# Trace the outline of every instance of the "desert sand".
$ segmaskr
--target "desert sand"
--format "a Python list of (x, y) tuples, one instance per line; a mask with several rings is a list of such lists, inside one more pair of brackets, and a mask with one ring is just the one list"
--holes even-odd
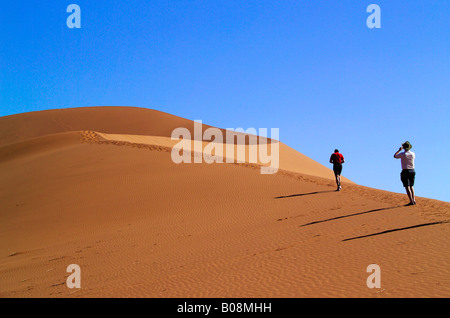
[[(274, 298), (331, 297), (450, 297), (450, 250), (447, 242), (450, 234), (450, 203), (419, 197), (416, 206), (406, 206), (406, 195), (365, 187), (345, 178), (342, 191), (336, 192), (333, 171), (280, 142), (280, 168), (276, 174), (261, 175), (258, 164), (248, 163), (175, 163), (170, 159), (174, 141), (169, 138), (174, 128), (185, 127), (192, 131), (193, 121), (154, 110), (132, 107), (86, 107), (43, 111), (0, 117), (0, 297), (148, 297), (155, 298), (178, 297)], [(366, 268), (371, 264), (378, 264), (381, 270), (381, 288), (368, 288)], [(69, 289), (66, 284), (70, 263), (81, 267), (81, 289)]]

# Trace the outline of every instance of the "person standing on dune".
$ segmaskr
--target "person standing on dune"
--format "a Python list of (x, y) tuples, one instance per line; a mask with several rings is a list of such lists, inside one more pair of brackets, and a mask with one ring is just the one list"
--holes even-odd
[[(415, 167), (414, 163), (415, 157), (415, 153), (411, 151), (412, 145), (407, 140), (398, 150), (394, 155), (394, 158), (401, 159), (401, 163), (402, 169), (400, 176), (401, 176), (401, 180), (405, 189), (407, 194), (410, 201), (406, 206), (414, 205), (416, 204), (414, 190), (413, 188), (415, 180)], [(404, 153), (400, 151), (405, 150)]]
[(341, 180), (340, 176), (342, 171), (342, 165), (345, 161), (343, 156), (339, 151), (338, 149), (335, 149), (334, 153), (331, 155), (330, 159), (330, 163), (333, 163), (333, 169), (335, 176), (337, 187), (337, 191), (339, 191), (342, 189), (341, 184)]

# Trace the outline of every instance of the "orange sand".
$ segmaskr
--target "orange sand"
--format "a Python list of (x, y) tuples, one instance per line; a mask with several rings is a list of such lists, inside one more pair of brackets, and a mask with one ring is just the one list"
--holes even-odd
[[(334, 172), (280, 142), (280, 169), (276, 175), (262, 175), (257, 164), (196, 163), (176, 164), (171, 161), (171, 131), (178, 127), (194, 128), (192, 121), (157, 111), (130, 107), (89, 107), (27, 113), (0, 118), (0, 297), (353, 297), (450, 297), (450, 251), (447, 243), (450, 232), (450, 203), (418, 197), (416, 206), (405, 207), (406, 195), (368, 188), (346, 181), (341, 192), (335, 192)], [(69, 263), (81, 266), (81, 289), (70, 289), (65, 285)], [(381, 269), (381, 288), (369, 289), (366, 284), (368, 264), (378, 264)]]

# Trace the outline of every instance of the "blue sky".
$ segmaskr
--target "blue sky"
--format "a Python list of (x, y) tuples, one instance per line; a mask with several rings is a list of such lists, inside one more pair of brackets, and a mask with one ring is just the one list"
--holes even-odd
[[(416, 195), (450, 201), (449, 142), (450, 97), (449, 92), (449, 24), (450, 1), (307, 0), (285, 1), (246, 0), (162, 1), (30, 1), (4, 1), (0, 7), (0, 116), (46, 109), (87, 106), (134, 106), (151, 108), (223, 128), (280, 128), (280, 141), (329, 167), (328, 159), (334, 148), (339, 148), (346, 158), (343, 174), (360, 185), (404, 193), (399, 177), (400, 161), (391, 157), (403, 141), (410, 140), (416, 155)], [(66, 7), (73, 2), (81, 7), (81, 29), (68, 29)], [(373, 2), (381, 7), (381, 29), (368, 29), (366, 7)]]

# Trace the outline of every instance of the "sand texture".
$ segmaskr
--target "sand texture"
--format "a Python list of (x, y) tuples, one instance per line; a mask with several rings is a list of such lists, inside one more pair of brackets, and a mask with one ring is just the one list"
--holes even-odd
[[(0, 118), (0, 297), (245, 297), (450, 297), (450, 203), (419, 197), (416, 206), (405, 207), (407, 195), (368, 188), (345, 179), (342, 191), (336, 192), (333, 171), (280, 142), (280, 168), (277, 174), (261, 174), (259, 163), (173, 163), (170, 154), (175, 143), (170, 137), (174, 128), (183, 127), (193, 131), (192, 121), (154, 110), (130, 107), (87, 107), (27, 113)], [(71, 289), (66, 286), (67, 268), (72, 263), (81, 267), (81, 289)], [(368, 288), (366, 267), (377, 263), (381, 270), (381, 288)]]

